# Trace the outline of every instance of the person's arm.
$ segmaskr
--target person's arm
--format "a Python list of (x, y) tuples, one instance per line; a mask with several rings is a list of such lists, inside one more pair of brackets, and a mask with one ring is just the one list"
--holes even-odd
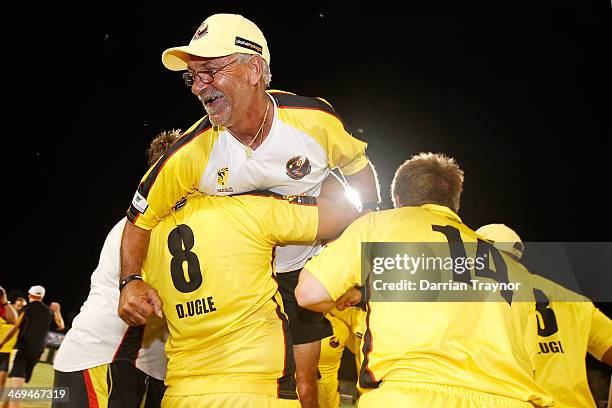
[(612, 366), (612, 345), (604, 354), (601, 361), (611, 366)]
[(348, 199), (344, 185), (337, 178), (332, 172), (323, 183), (320, 194), (317, 198), (318, 211), (319, 217), (317, 239), (336, 239), (342, 232), (359, 214), (356, 206)]
[(14, 309), (13, 305), (6, 303), (8, 304), (4, 305), (5, 310), (5, 314), (4, 318), (7, 323), (11, 324), (15, 324), (18, 318), (18, 314), (16, 310)]
[(302, 307), (319, 312), (327, 312), (336, 306), (336, 300), (341, 304), (351, 303), (355, 300), (354, 286), (362, 284), (361, 269), (361, 243), (367, 235), (371, 220), (371, 215), (367, 215), (360, 218), (350, 225), (338, 239), (326, 246), (324, 250), (308, 262), (301, 272), (295, 293), (298, 304)]
[(18, 330), (18, 326), (16, 324), (15, 327), (14, 325), (0, 342), (0, 348), (12, 338)]
[(315, 276), (310, 273), (305, 267), (300, 273), (298, 284), (295, 290), (296, 299), (298, 300), (298, 304), (303, 308), (318, 312), (327, 312), (335, 307), (335, 303), (328, 291)]
[(122, 280), (128, 276), (133, 275), (140, 275), (142, 264), (145, 256), (147, 252), (150, 239), (151, 231), (136, 226), (129, 222), (126, 222), (123, 232), (121, 242), (120, 257), (121, 261), (120, 268), (120, 280)]
[(0, 349), (6, 343), (16, 334), (19, 329), (21, 323), (26, 313), (24, 311), (19, 317), (17, 321), (14, 325), (0, 342)]
[(363, 207), (363, 214), (374, 210), (379, 207), (381, 202), (379, 184), (377, 175), (373, 165), (368, 161), (367, 165), (357, 172), (349, 175), (343, 174), (350, 188), (356, 191)]
[(343, 311), (348, 308), (356, 305), (360, 303), (362, 299), (362, 293), (361, 288), (356, 286), (351, 288), (335, 301), (335, 306), (338, 310)]
[[(129, 222), (125, 226), (121, 242), (121, 264), (120, 281), (131, 275), (140, 275), (143, 261), (148, 248), (151, 229), (166, 215), (172, 211), (176, 203), (196, 191), (205, 168), (213, 145), (211, 141), (214, 137), (207, 129), (207, 121), (201, 120), (184, 133), (167, 151), (145, 175), (141, 181), (126, 215)], [(135, 280), (129, 282), (121, 292), (118, 313), (127, 324), (134, 325), (144, 324), (151, 313), (161, 314), (161, 303), (156, 291), (141, 281)]]
[(63, 318), (61, 312), (61, 308), (59, 303), (57, 302), (52, 302), (50, 305), (50, 309), (52, 313), (53, 318), (58, 330), (60, 331), (64, 330), (65, 326)]
[(325, 313), (331, 310), (335, 307), (339, 310), (343, 310), (357, 303), (361, 300), (361, 292), (355, 287), (350, 288), (342, 295), (334, 301), (327, 290), (320, 281), (305, 268), (300, 272), (298, 285), (296, 288), (296, 297), (300, 306), (313, 311)]
[[(154, 313), (161, 317), (161, 312), (163, 304), (156, 290), (140, 279), (134, 279), (127, 283), (121, 290), (118, 309), (119, 316), (128, 324), (133, 326), (145, 324), (148, 317)], [(131, 275), (140, 275), (142, 264), (148, 248), (151, 231), (140, 228), (127, 221), (122, 235), (121, 254), (121, 268), (120, 279), (122, 280)]]
[(378, 181), (374, 170), (365, 153), (368, 144), (352, 136), (339, 115), (325, 99), (317, 98), (321, 102), (316, 120), (316, 126), (310, 129), (310, 135), (318, 141), (327, 154), (329, 169), (338, 168), (351, 188), (356, 191), (362, 203), (366, 207), (364, 212), (368, 212), (380, 205), (380, 197)]
[(0, 302), (4, 310), (5, 316), (4, 314), (4, 319), (7, 323), (14, 324), (16, 322), (18, 315), (16, 311), (13, 307), (8, 301), (6, 294), (3, 288), (0, 288)]

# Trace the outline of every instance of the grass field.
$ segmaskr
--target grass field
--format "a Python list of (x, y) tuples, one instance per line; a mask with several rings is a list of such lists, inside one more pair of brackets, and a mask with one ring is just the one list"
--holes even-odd
[[(53, 369), (51, 364), (41, 362), (36, 365), (34, 369), (32, 377), (29, 383), (24, 385), (26, 388), (30, 388), (51, 387), (53, 383)], [(44, 408), (52, 406), (50, 402), (41, 402), (37, 403), (31, 402), (21, 403), (21, 408)], [(6, 386), (10, 386), (8, 379)]]

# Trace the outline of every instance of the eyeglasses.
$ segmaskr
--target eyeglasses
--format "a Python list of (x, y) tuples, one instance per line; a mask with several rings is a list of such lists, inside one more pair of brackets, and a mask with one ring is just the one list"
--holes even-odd
[(192, 87), (195, 82), (196, 76), (203, 84), (209, 84), (213, 82), (215, 74), (222, 70), (233, 63), (237, 61), (235, 58), (234, 60), (218, 68), (208, 70), (204, 70), (193, 72), (186, 72), (182, 74), (182, 78), (185, 83), (187, 87)]

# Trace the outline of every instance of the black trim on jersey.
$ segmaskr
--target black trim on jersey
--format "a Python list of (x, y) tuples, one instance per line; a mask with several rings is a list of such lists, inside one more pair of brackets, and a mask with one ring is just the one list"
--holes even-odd
[(317, 201), (316, 197), (311, 196), (291, 195), (283, 195), (267, 190), (255, 190), (247, 192), (233, 194), (230, 196), (242, 196), (247, 195), (252, 196), (267, 197), (271, 197), (287, 201), (292, 204), (307, 205), (317, 205)]
[[(186, 145), (202, 133), (209, 129), (212, 125), (207, 115), (202, 122), (192, 131), (188, 134), (184, 135), (168, 148), (164, 155), (160, 158), (144, 181), (142, 181), (138, 187), (138, 191), (142, 197), (147, 198), (149, 192), (161, 170), (169, 158), (181, 148)], [(134, 222), (141, 213), (131, 204), (126, 214), (129, 221)]]
[(174, 211), (177, 212), (185, 206), (187, 202), (187, 198), (185, 197), (184, 197), (176, 203), (174, 207)]
[(373, 374), (368, 366), (370, 354), (372, 350), (372, 332), (371, 334), (369, 319), (370, 321), (371, 307), (369, 301), (371, 294), (370, 281), (369, 276), (366, 282), (367, 287), (366, 291), (361, 293), (366, 295), (366, 307), (367, 311), (366, 318), (366, 329), (362, 339), (364, 340), (362, 351), (364, 357), (359, 374), (359, 385), (364, 388), (378, 388), (381, 382), (382, 381), (376, 381)]
[(140, 348), (142, 347), (145, 325), (138, 326), (130, 326), (126, 331), (121, 342), (116, 351), (112, 361), (125, 361), (134, 364), (138, 356)]
[(296, 390), (295, 371), (295, 364), (293, 356), (293, 346), (291, 334), (288, 328), (288, 321), (286, 315), (281, 311), (281, 307), (277, 302), (274, 296), (272, 296), (272, 300), (277, 306), (275, 310), (282, 323), (283, 336), (285, 345), (285, 353), (284, 357), (285, 361), (285, 366), (283, 370), (283, 375), (277, 379), (277, 397), (284, 399), (290, 399), (294, 400), (298, 398)]
[(348, 127), (334, 109), (334, 108), (325, 102), (318, 98), (301, 96), (279, 92), (269, 91), (268, 93), (275, 99), (277, 104), (280, 109), (285, 108), (310, 109), (323, 111), (337, 118), (342, 124), (346, 132), (352, 135), (352, 134)]
[(135, 223), (137, 219), (141, 213), (134, 207), (131, 204), (126, 213), (127, 220), (128, 219), (131, 223)]
[(231, 196), (237, 196), (250, 195), (254, 196), (271, 197), (281, 198), (284, 196), (280, 194), (273, 192), (269, 190), (254, 190), (245, 192), (233, 194), (229, 195)]

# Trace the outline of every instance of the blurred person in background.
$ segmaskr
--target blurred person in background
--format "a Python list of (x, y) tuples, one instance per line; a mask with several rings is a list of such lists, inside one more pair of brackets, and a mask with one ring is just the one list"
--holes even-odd
[[(29, 304), (23, 307), (22, 311), (16, 323), (0, 341), (0, 349), (18, 334), (15, 346), (18, 350), (8, 377), (12, 379), (10, 385), (13, 389), (21, 387), (30, 380), (33, 370), (45, 348), (45, 341), (50, 327), (53, 321), (59, 331), (64, 330), (64, 322), (61, 315), (59, 303), (53, 301), (49, 307), (42, 301), (45, 295), (45, 287), (38, 285), (34, 285), (28, 291)], [(11, 402), (8, 407), (19, 407), (19, 402)]]
[[(17, 313), (12, 305), (8, 301), (5, 290), (0, 286), (0, 338), (3, 338), (13, 327), (17, 320)], [(7, 375), (11, 351), (14, 345), (15, 341), (9, 341), (0, 348), (0, 395), (2, 395)]]
[(8, 300), (5, 289), (0, 286), (0, 318), (1, 318), (8, 323), (12, 324), (16, 323), (17, 317), (17, 312), (14, 307)]
[(20, 314), (24, 306), (27, 305), (27, 301), (25, 298), (21, 297), (17, 297), (12, 303), (12, 305), (17, 313), (18, 314)]

